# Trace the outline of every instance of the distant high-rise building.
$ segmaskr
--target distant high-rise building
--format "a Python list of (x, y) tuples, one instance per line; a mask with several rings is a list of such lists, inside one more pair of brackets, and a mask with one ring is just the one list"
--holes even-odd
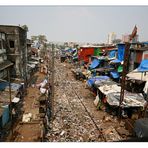
[[(124, 34), (126, 35), (122, 35), (122, 42), (129, 42), (130, 40), (130, 35), (128, 34)], [(132, 39), (132, 43), (135, 43), (139, 41), (139, 35), (137, 35)]]
[(113, 32), (112, 32), (108, 34), (108, 44), (112, 44), (114, 42), (112, 41), (116, 39), (116, 34)]

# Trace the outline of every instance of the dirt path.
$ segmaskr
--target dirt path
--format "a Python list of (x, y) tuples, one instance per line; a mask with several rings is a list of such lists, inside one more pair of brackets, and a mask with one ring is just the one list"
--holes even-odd
[[(27, 88), (27, 94), (24, 99), (24, 104), (23, 106), (24, 114), (30, 113), (32, 114), (32, 118), (30, 122), (25, 123), (21, 123), (21, 120), (14, 129), (13, 141), (18, 142), (31, 142), (40, 141), (41, 134), (43, 129), (42, 128), (42, 124), (40, 120), (39, 114), (39, 110), (38, 99), (40, 95), (40, 92), (38, 88), (30, 86), (30, 87)], [(41, 82), (44, 79), (45, 75), (38, 72), (33, 76), (34, 80), (33, 81), (37, 84)]]

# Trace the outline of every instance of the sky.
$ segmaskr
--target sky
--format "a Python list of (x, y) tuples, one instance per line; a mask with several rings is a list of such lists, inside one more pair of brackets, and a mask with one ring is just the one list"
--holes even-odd
[(38, 35), (42, 34), (47, 36), (48, 41), (74, 42), (87, 42), (98, 43), (107, 42), (107, 37), (109, 32), (115, 32), (118, 38), (122, 39), (122, 34), (130, 34), (132, 31), (135, 25), (137, 25), (139, 37), (139, 41), (144, 41), (148, 40), (148, 6), (89, 6), (74, 6), (69, 6), (0, 6), (0, 25), (22, 25), (26, 24), (29, 28), (28, 37), (29, 38), (33, 35)]

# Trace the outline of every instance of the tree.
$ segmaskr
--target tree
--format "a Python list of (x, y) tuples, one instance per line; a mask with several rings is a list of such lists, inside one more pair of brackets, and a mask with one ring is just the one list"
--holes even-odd
[(21, 26), (22, 30), (23, 28), (27, 33), (29, 31), (28, 26), (26, 25)]
[(31, 40), (33, 41), (38, 40), (38, 36), (31, 36)]
[(38, 35), (38, 39), (40, 43), (45, 44), (43, 43), (47, 42), (46, 36), (44, 35)]

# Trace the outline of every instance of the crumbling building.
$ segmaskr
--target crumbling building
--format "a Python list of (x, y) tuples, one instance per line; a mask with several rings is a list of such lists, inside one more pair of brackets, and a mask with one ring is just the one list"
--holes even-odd
[(0, 32), (4, 32), (7, 36), (7, 47), (8, 45), (7, 52), (7, 56), (8, 60), (9, 60), (13, 63), (13, 67), (11, 69), (11, 77), (18, 78), (25, 81), (27, 80), (27, 42), (27, 31), (22, 28), (18, 26), (0, 25)]

